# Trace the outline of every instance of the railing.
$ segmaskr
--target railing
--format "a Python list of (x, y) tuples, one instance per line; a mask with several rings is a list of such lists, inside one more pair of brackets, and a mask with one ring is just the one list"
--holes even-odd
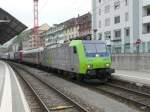
[(124, 44), (117, 45), (119, 44), (115, 45), (108, 46), (108, 49), (111, 54), (137, 54), (150, 53), (150, 42), (148, 46), (148, 43), (147, 45), (144, 43), (143, 43), (139, 45), (133, 44), (126, 44), (122, 45)]

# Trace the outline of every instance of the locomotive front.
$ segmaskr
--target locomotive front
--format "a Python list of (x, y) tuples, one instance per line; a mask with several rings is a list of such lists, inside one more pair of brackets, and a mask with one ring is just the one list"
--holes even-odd
[(86, 69), (85, 67), (86, 73), (86, 77), (91, 79), (92, 78), (97, 78), (105, 82), (111, 79), (111, 74), (114, 73), (114, 69), (111, 68), (111, 63), (112, 65), (111, 58), (109, 51), (108, 51), (105, 43), (101, 41), (96, 40), (96, 41), (94, 40), (92, 41), (82, 41), (84, 50), (85, 58), (84, 64), (86, 64)]

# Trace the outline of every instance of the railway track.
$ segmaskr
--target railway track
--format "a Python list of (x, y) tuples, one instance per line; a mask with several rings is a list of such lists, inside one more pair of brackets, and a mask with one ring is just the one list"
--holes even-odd
[[(111, 82), (103, 84), (88, 84), (72, 80), (70, 80), (74, 83), (87, 88), (94, 91), (107, 96), (119, 101), (125, 103), (130, 106), (131, 106), (136, 109), (141, 111), (142, 112), (150, 112), (150, 88), (146, 87), (145, 88), (141, 87), (139, 87), (133, 84), (129, 84), (129, 82), (120, 81), (116, 80), (114, 80)], [(68, 80), (67, 78), (66, 80)]]
[(150, 112), (150, 94), (144, 93), (143, 91), (143, 93), (139, 91), (131, 89), (128, 88), (122, 85), (117, 85), (113, 83), (107, 83), (107, 84), (99, 86), (96, 86), (94, 89), (97, 91), (103, 92), (105, 95), (105, 93), (111, 95), (115, 96), (116, 99), (116, 96), (118, 100), (118, 98), (128, 101), (126, 102), (130, 102), (135, 106), (139, 108), (139, 109), (144, 111), (145, 112)]
[[(113, 79), (112, 82), (104, 84), (97, 84), (91, 85), (83, 83), (77, 81), (68, 80), (70, 81), (72, 81), (72, 82), (85, 87), (92, 90), (103, 94), (111, 97), (122, 102), (128, 103), (126, 104), (130, 106), (134, 106), (134, 107), (142, 112), (150, 112), (150, 88), (145, 86), (144, 88), (142, 84), (141, 87), (131, 83), (123, 81)], [(67, 80), (66, 78), (62, 77), (63, 78)]]
[[(124, 81), (113, 79), (111, 82), (103, 84), (88, 84), (72, 80), (69, 80), (70, 81), (79, 85), (86, 87), (91, 90), (95, 91), (99, 93), (101, 93), (115, 99), (116, 100), (123, 102), (130, 106), (134, 107), (139, 110), (143, 112), (150, 112), (150, 87), (144, 86), (146, 85), (138, 84), (136, 85), (135, 83)], [(62, 77), (63, 78), (67, 80), (66, 78)]]
[[(17, 74), (17, 78), (19, 79), (19, 82), (24, 92), (24, 94), (25, 96), (31, 111), (32, 112), (47, 112), (47, 110), (36, 95), (33, 91), (28, 85), (22, 78), (23, 77), (21, 77)], [(17, 73), (17, 70), (16, 72)]]
[[(38, 100), (39, 104), (40, 102), (40, 107), (42, 107), (42, 111), (41, 112), (60, 112), (64, 111), (71, 112), (90, 112), (85, 108), (81, 106), (81, 105), (74, 101), (70, 98), (64, 94), (56, 88), (54, 86), (46, 84), (46, 83), (42, 81), (38, 78), (33, 75), (33, 74), (26, 70), (21, 67), (16, 66), (11, 64), (11, 65), (15, 70), (17, 73), (24, 81), (30, 88), (35, 95)], [(38, 105), (35, 109), (39, 109)]]

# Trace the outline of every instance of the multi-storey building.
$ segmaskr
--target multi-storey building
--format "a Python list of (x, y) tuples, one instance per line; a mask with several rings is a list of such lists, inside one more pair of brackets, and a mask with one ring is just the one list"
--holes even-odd
[[(43, 24), (40, 26), (39, 27), (38, 31), (39, 29), (39, 35), (37, 40), (35, 42), (34, 38), (32, 38), (32, 48), (37, 47), (44, 47), (45, 45), (44, 37), (43, 37), (42, 33), (46, 31), (48, 31), (49, 27), (50, 28), (48, 24)], [(36, 43), (37, 45), (38, 46), (35, 45)], [(33, 37), (33, 35), (31, 36)], [(33, 34), (33, 33), (32, 32), (32, 34)]]
[[(19, 35), (18, 35), (21, 39), (22, 37), (22, 49), (25, 50), (31, 49), (35, 48), (35, 42), (37, 41), (33, 40), (32, 35), (33, 37), (33, 29), (29, 29), (23, 32)], [(45, 41), (43, 39), (43, 34), (42, 36), (43, 32), (44, 32), (48, 30), (49, 28), (50, 27), (46, 24), (44, 24), (40, 26), (39, 29), (39, 39), (38, 39), (40, 44), (38, 44), (40, 45), (36, 47), (46, 46), (45, 45)]]
[(88, 13), (86, 14), (85, 14), (81, 16), (77, 15), (79, 16), (76, 18), (72, 18), (66, 21), (59, 24), (56, 24), (49, 29), (48, 31), (43, 33), (43, 34), (45, 38), (45, 44), (46, 46), (54, 43), (62, 42), (74, 39), (86, 39), (87, 37), (91, 37), (91, 15), (92, 14)]
[(44, 37), (45, 45), (45, 46), (49, 46), (47, 45), (51, 44), (52, 39), (53, 41), (54, 35), (50, 32), (52, 31), (52, 27), (50, 27), (48, 31), (42, 33), (43, 37)]
[(140, 32), (140, 36), (143, 41), (144, 41), (143, 45), (143, 49), (144, 49), (144, 47), (146, 52), (150, 52), (150, 0), (140, 0), (139, 4), (143, 5), (142, 6), (142, 7), (139, 12), (140, 12), (140, 19), (139, 17), (140, 23), (140, 30), (139, 28)]
[(93, 2), (93, 6), (92, 21), (93, 19), (92, 27), (93, 35), (95, 34), (97, 39), (101, 39), (106, 41), (107, 43), (111, 48), (113, 53), (128, 53), (137, 52), (137, 46), (139, 45), (135, 44), (138, 41), (136, 40), (140, 40), (140, 52), (150, 52), (150, 0), (92, 0)]
[(90, 39), (91, 37), (91, 28), (92, 30), (91, 26), (92, 22), (91, 24), (92, 19), (91, 21), (92, 17), (91, 19), (91, 14), (89, 13), (87, 13), (81, 16), (77, 16), (79, 17), (76, 19), (78, 19), (79, 33), (79, 37), (85, 39)]
[(45, 46), (49, 46), (48, 45), (56, 43), (61, 40), (64, 39), (64, 32), (63, 34), (64, 30), (64, 24), (62, 23), (60, 24), (54, 24), (51, 28), (50, 26), (49, 30), (43, 33), (45, 40)]
[(67, 40), (71, 40), (76, 38), (79, 37), (79, 25), (77, 19), (78, 18), (74, 18), (70, 19), (64, 22), (64, 32), (65, 40), (64, 38), (65, 42)]
[(22, 49), (25, 50), (32, 49), (32, 30), (31, 29), (23, 31), (19, 36), (18, 34), (18, 37), (23, 39), (21, 39), (22, 41)]

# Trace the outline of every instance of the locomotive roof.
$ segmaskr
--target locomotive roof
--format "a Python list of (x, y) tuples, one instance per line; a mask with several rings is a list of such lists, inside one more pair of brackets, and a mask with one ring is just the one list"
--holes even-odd
[(105, 42), (100, 40), (83, 40), (83, 42), (84, 44), (88, 43), (86, 44), (91, 43), (96, 44), (97, 43), (101, 43), (105, 44)]
[(55, 48), (67, 45), (69, 45), (69, 43), (56, 43), (46, 46), (46, 48)]
[(46, 46), (46, 48), (55, 48), (68, 45), (70, 44), (70, 45), (74, 44), (74, 45), (78, 43), (89, 44), (87, 43), (92, 44), (97, 44), (95, 43), (99, 44), (97, 43), (101, 44), (99, 43), (103, 44), (107, 44), (103, 41), (99, 40), (73, 40), (71, 41), (69, 42), (71, 43), (54, 43), (50, 45)]
[(23, 51), (24, 54), (33, 53), (43, 51), (44, 48), (42, 47), (38, 48), (29, 50)]

